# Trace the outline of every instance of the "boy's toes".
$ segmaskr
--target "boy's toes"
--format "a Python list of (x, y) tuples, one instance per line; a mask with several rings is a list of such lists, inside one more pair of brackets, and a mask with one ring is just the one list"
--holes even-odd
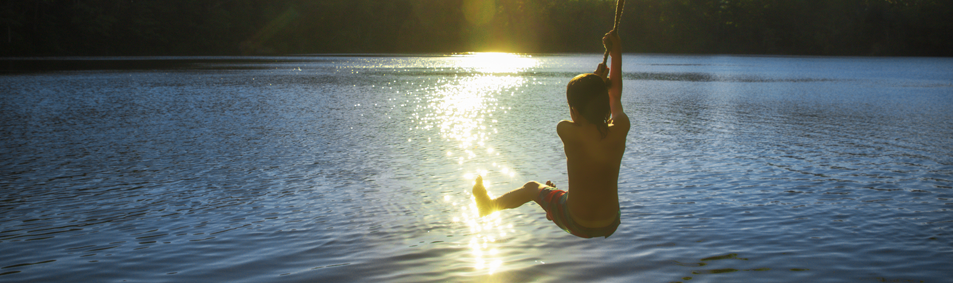
[(485, 192), (485, 188), (483, 184), (483, 181), (481, 176), (479, 176), (475, 179), (475, 183), (473, 187), (473, 190), (475, 194), (479, 192), (481, 193)]

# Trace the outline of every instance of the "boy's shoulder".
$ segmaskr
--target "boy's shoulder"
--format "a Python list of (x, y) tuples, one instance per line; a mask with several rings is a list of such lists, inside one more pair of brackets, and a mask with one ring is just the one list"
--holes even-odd
[(631, 126), (629, 118), (624, 112), (620, 112), (612, 117), (612, 124), (610, 128), (611, 129), (621, 129), (627, 133), (629, 130)]
[(564, 136), (569, 134), (572, 129), (575, 125), (575, 123), (571, 121), (567, 120), (561, 120), (561, 121), (557, 123), (557, 133), (560, 137), (564, 137)]
[(580, 139), (579, 127), (575, 122), (567, 120), (561, 120), (557, 125), (557, 134), (564, 143), (572, 141), (576, 141)]
[(575, 123), (571, 121), (567, 120), (562, 120), (557, 123), (557, 129), (566, 127), (570, 127), (574, 125), (575, 125)]
[(609, 138), (620, 142), (624, 143), (629, 132), (631, 127), (630, 121), (628, 117), (625, 113), (619, 113), (619, 115), (613, 117), (612, 123), (609, 128)]

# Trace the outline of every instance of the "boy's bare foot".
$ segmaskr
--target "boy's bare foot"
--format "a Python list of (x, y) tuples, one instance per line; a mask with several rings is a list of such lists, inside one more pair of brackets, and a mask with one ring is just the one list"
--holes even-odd
[(555, 184), (548, 180), (547, 182), (546, 180), (546, 185), (550, 187), (554, 187), (555, 189), (556, 185)]
[(489, 197), (487, 192), (483, 184), (482, 176), (478, 176), (475, 181), (476, 182), (472, 190), (472, 194), (474, 195), (479, 212), (481, 217), (489, 214), (494, 211), (493, 206), (493, 201)]

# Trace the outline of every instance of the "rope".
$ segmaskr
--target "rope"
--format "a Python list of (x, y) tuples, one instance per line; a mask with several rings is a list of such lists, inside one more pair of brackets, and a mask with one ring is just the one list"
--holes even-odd
[[(617, 32), (618, 26), (621, 20), (621, 18), (624, 6), (625, 0), (617, 0), (617, 4), (614, 21), (614, 24), (613, 29), (609, 32)], [(603, 60), (602, 64), (606, 64), (609, 54), (609, 47), (608, 45), (605, 51)]]

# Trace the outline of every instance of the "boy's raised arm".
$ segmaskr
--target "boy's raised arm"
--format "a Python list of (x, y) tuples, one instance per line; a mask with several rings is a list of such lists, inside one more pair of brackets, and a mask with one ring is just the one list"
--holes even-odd
[(603, 40), (603, 42), (608, 50), (611, 57), (611, 65), (609, 71), (609, 79), (611, 84), (608, 91), (610, 102), (610, 108), (613, 120), (621, 120), (619, 122), (624, 119), (627, 124), (628, 118), (624, 114), (621, 102), (621, 97), (623, 84), (622, 71), (621, 44), (621, 40), (616, 32), (613, 30), (606, 34)]

